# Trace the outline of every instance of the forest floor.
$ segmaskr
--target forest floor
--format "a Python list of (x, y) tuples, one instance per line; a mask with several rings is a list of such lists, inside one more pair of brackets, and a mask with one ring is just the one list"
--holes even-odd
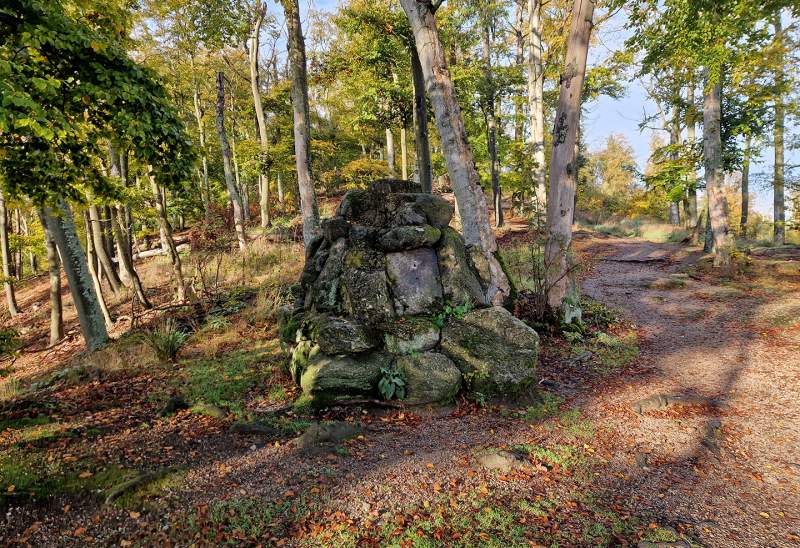
[[(591, 298), (586, 320), (595, 324), (588, 332), (543, 337), (540, 398), (519, 407), (463, 400), (448, 409), (338, 408), (321, 418), (355, 425), (356, 435), (320, 452), (293, 441), (320, 419), (296, 413), (287, 407), (297, 392), (281, 369), (286, 358), (278, 344), (272, 308), (280, 289), (298, 277), (300, 252), (289, 244), (263, 254), (256, 264), (241, 266), (240, 288), (219, 293), (213, 313), (196, 330), (174, 365), (157, 359), (141, 334), (125, 335), (100, 353), (84, 356), (76, 333), (56, 349), (46, 349), (46, 278), (21, 289), (20, 302), (32, 314), (20, 320), (28, 346), (14, 362), (0, 362), (0, 490), (0, 544), (63, 545), (393, 545), (397, 546), (486, 545), (792, 546), (800, 541), (800, 261), (778, 256), (741, 257), (736, 268), (721, 276), (695, 248), (579, 233), (578, 252), (590, 267), (582, 279), (583, 292)], [(146, 284), (165, 309), (169, 299), (168, 266), (158, 258), (145, 265)], [(193, 406), (161, 417), (159, 411), (176, 394)], [(523, 233), (503, 237), (506, 248), (525, 246)], [(105, 502), (113, 488), (133, 478), (119, 498)], [(154, 313), (140, 318), (141, 326), (158, 321)], [(128, 315), (128, 305), (120, 301), (115, 312)], [(115, 334), (128, 330), (122, 319)], [(252, 429), (242, 434), (242, 420)]]

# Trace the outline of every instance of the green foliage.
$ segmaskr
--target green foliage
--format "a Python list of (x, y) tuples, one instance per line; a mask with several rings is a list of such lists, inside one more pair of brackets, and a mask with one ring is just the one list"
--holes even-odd
[(374, 160), (367, 158), (356, 158), (341, 168), (341, 177), (344, 189), (364, 188), (377, 179), (385, 178), (389, 176), (388, 168), (386, 162)]
[(378, 389), (384, 400), (390, 400), (394, 398), (401, 400), (406, 398), (406, 381), (405, 376), (402, 370), (393, 368), (381, 368), (381, 376), (378, 385)]
[(525, 411), (520, 414), (521, 418), (527, 421), (538, 421), (556, 415), (565, 398), (552, 393), (544, 391), (539, 391), (540, 400), (536, 405), (528, 407)]
[(0, 328), (0, 357), (12, 355), (21, 346), (21, 342), (19, 336), (19, 332), (13, 328)]
[(460, 320), (473, 309), (471, 303), (465, 303), (461, 305), (454, 305), (448, 302), (444, 306), (442, 309), (431, 317), (431, 322), (438, 327), (443, 328), (448, 319), (453, 318)]
[(146, 337), (147, 342), (161, 359), (170, 362), (174, 362), (183, 346), (185, 345), (190, 335), (179, 329), (174, 320), (168, 320), (164, 324), (148, 333)]

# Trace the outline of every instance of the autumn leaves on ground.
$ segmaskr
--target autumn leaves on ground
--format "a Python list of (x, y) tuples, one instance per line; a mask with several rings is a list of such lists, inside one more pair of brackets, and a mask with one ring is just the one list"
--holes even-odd
[[(584, 545), (670, 542), (674, 545), (791, 545), (800, 539), (800, 398), (798, 394), (800, 291), (797, 254), (772, 251), (739, 258), (736, 268), (721, 276), (696, 249), (580, 232), (576, 235), (584, 271), (584, 330), (544, 338), (539, 398), (514, 407), (460, 398), (452, 407), (425, 410), (370, 405), (333, 407), (319, 417), (291, 407), (297, 391), (284, 369), (288, 358), (278, 342), (274, 313), (302, 268), (296, 243), (255, 240), (249, 263), (223, 256), (186, 256), (218, 273), (216, 296), (204, 308), (171, 306), (166, 260), (154, 257), (138, 265), (159, 306), (147, 314), (133, 310), (137, 325), (131, 330), (131, 303), (123, 297), (115, 306), (117, 340), (98, 353), (84, 355), (66, 286), (64, 290), (68, 338), (47, 349), (47, 280), (39, 276), (18, 289), (25, 314), (15, 320), (25, 345), (17, 356), (3, 361), (0, 467), (3, 542), (69, 545), (233, 544), (370, 545)], [(527, 235), (511, 230), (500, 239), (513, 278), (525, 281)], [(321, 423), (332, 443), (321, 448), (303, 443), (302, 433), (319, 430)], [(188, 334), (178, 342), (164, 343), (172, 332)]]

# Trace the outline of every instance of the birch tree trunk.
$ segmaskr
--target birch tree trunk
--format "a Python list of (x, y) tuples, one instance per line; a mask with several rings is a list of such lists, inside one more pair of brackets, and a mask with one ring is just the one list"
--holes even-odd
[(531, 126), (530, 139), (530, 145), (533, 165), (532, 176), (537, 207), (540, 211), (544, 211), (547, 202), (546, 193), (546, 170), (544, 120), (544, 71), (543, 66), (541, 0), (529, 0), (528, 11), (528, 38), (529, 44), (528, 67), (528, 91), (529, 113)]
[(740, 224), (743, 237), (747, 238), (747, 228), (749, 213), (749, 172), (751, 157), (751, 144), (752, 138), (749, 132), (745, 134), (743, 152), (743, 158), (741, 176), (741, 215)]
[(66, 202), (61, 201), (56, 213), (47, 206), (44, 210), (45, 224), (50, 232), (63, 260), (63, 267), (69, 286), (73, 301), (87, 348), (91, 351), (100, 348), (108, 342), (108, 333), (96, 291), (92, 281), (86, 256), (77, 235), (72, 213)]
[(51, 308), (50, 321), (50, 332), (49, 345), (53, 346), (64, 337), (63, 318), (63, 309), (62, 305), (60, 273), (61, 267), (59, 256), (53, 236), (48, 226), (44, 213), (40, 210), (38, 215), (44, 231), (44, 240), (47, 259), (49, 278), (49, 291)]
[(306, 245), (319, 233), (319, 214), (311, 171), (310, 150), (310, 123), (305, 45), (301, 25), (298, 0), (281, 0), (284, 9), (288, 36), (287, 45), (292, 77), (292, 99), (294, 115), (294, 135), (295, 155), (301, 211), (303, 222), (303, 238)]
[(547, 220), (548, 234), (545, 250), (545, 263), (547, 271), (548, 303), (551, 309), (560, 311), (568, 291), (570, 272), (569, 250), (571, 244), (577, 176), (577, 159), (576, 150), (581, 104), (581, 92), (583, 87), (595, 4), (594, 0), (574, 0), (570, 33), (568, 39), (564, 71), (561, 75), (560, 93), (553, 134), (553, 145), (550, 172), (550, 192), (547, 204)]
[(485, 195), (481, 187), (472, 152), (468, 143), (464, 124), (456, 97), (455, 90), (446, 65), (445, 54), (437, 29), (434, 14), (429, 3), (423, 3), (416, 0), (401, 0), (401, 5), (409, 20), (415, 39), (416, 48), (424, 77), (426, 92), (432, 103), (444, 155), (460, 212), (465, 242), (474, 258), (485, 264), (483, 281), (487, 301), (496, 304), (501, 304), (510, 297), (511, 291), (510, 283), (495, 255), (498, 247), (490, 224)]
[(239, 248), (241, 252), (247, 252), (247, 241), (244, 227), (245, 223), (242, 209), (242, 202), (234, 177), (231, 152), (228, 141), (224, 123), (225, 114), (224, 113), (225, 98), (224, 89), (224, 76), (222, 72), (217, 72), (216, 128), (220, 142), (223, 159), (223, 165), (225, 181), (233, 208), (233, 217)]
[(414, 91), (414, 116), (415, 138), (416, 158), (417, 170), (422, 191), (428, 193), (432, 192), (432, 170), (428, 127), (427, 108), (425, 92), (425, 79), (419, 57), (415, 46), (411, 46), (411, 55), (412, 77)]
[(390, 176), (393, 177), (396, 175), (395, 161), (394, 140), (393, 134), (390, 128), (386, 128), (385, 131), (386, 144), (387, 158), (387, 163)]
[(261, 96), (259, 76), (259, 61), (260, 33), (265, 13), (266, 6), (258, 0), (256, 2), (248, 49), (251, 87), (258, 129), (261, 157), (259, 163), (259, 179), (260, 209), (261, 216), (260, 223), (263, 228), (269, 227), (271, 223), (269, 208), (269, 182), (263, 172), (262, 162), (266, 160), (265, 156), (268, 152), (268, 136), (265, 116)]
[(484, 21), (482, 32), (483, 37), (484, 77), (486, 81), (487, 95), (486, 99), (485, 112), (487, 124), (487, 145), (490, 164), (490, 175), (496, 227), (502, 227), (504, 223), (502, 207), (502, 195), (499, 180), (497, 149), (497, 123), (496, 100), (494, 86), (494, 78), (491, 57), (491, 40), (490, 21)]
[(713, 240), (715, 257), (714, 266), (727, 266), (730, 262), (730, 250), (728, 244), (728, 233), (725, 198), (722, 187), (723, 183), (721, 129), (721, 83), (707, 83), (704, 95), (704, 147), (705, 179), (709, 202), (710, 224)]
[(775, 99), (774, 145), (773, 182), (773, 211), (774, 227), (773, 244), (782, 246), (785, 242), (785, 173), (784, 146), (785, 112), (783, 101), (784, 73), (783, 34), (780, 9), (774, 21), (775, 37), (777, 44), (777, 53), (775, 82), (778, 89)]
[(182, 271), (182, 263), (173, 238), (171, 226), (168, 219), (166, 209), (162, 201), (160, 188), (150, 168), (148, 166), (148, 175), (156, 207), (157, 217), (159, 221), (160, 234), (162, 235), (162, 245), (166, 247), (166, 251), (170, 257), (176, 284), (176, 301), (180, 303), (185, 302), (186, 298), (186, 287)]
[(9, 243), (8, 228), (8, 214), (4, 194), (0, 188), (0, 252), (2, 255), (2, 267), (3, 283), (6, 295), (6, 299), (9, 312), (12, 317), (20, 313), (16, 299), (11, 267), (12, 259)]
[[(106, 329), (110, 330), (113, 326), (113, 321), (110, 315), (102, 290), (102, 286), (98, 271), (96, 270), (95, 263), (97, 257), (95, 239), (87, 236), (87, 247), (86, 252), (88, 269), (90, 274), (97, 297), (97, 301), (105, 322)], [(93, 222), (89, 211), (85, 211), (84, 218), (85, 228), (87, 235), (93, 230), (92, 226)]]
[[(679, 109), (675, 106), (673, 106), (673, 114), (669, 129), (670, 143), (670, 147), (677, 147), (680, 141)], [(680, 225), (681, 220), (680, 215), (680, 198), (671, 202), (669, 208), (669, 221), (671, 225), (676, 226)], [(679, 156), (678, 151), (674, 149), (670, 156), (673, 162), (676, 162)]]
[(401, 127), (400, 132), (401, 163), (401, 175), (403, 180), (407, 180), (408, 178), (407, 146), (407, 133), (405, 127)]
[[(525, 8), (525, 0), (515, 0), (515, 21), (514, 30), (515, 52), (515, 62), (521, 72), (524, 71), (525, 55), (525, 45), (524, 32), (523, 28), (525, 24), (524, 14)], [(514, 96), (514, 119), (515, 123), (514, 128), (514, 140), (518, 142), (522, 142), (524, 138), (523, 92), (521, 91)]]

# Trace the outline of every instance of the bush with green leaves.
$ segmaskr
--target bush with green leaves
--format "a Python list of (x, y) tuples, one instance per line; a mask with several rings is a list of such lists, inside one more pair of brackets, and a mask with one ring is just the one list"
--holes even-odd
[(180, 330), (173, 320), (168, 320), (164, 324), (148, 333), (146, 337), (148, 342), (160, 359), (171, 362), (175, 361), (180, 351), (187, 341), (189, 336), (188, 334)]
[(442, 309), (431, 317), (432, 323), (441, 329), (449, 318), (461, 319), (472, 310), (472, 306), (469, 302), (461, 305), (454, 305), (450, 303), (446, 303)]
[(10, 328), (2, 328), (0, 331), (0, 356), (5, 356), (12, 355), (21, 346), (21, 342), (19, 338), (19, 333), (16, 329)]
[(390, 400), (394, 398), (402, 400), (406, 395), (406, 381), (405, 376), (402, 370), (391, 368), (381, 368), (381, 377), (378, 384), (379, 391), (384, 400)]

